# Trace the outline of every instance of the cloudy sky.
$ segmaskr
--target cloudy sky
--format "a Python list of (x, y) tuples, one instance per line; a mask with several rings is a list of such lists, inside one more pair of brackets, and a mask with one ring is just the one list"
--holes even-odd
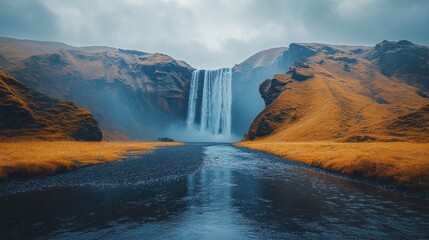
[(184, 60), (196, 68), (208, 68), (231, 67), (257, 52), (264, 49), (281, 46), (287, 46), (292, 42), (321, 42), (337, 44), (372, 45), (384, 39), (393, 40), (407, 39), (417, 43), (429, 45), (429, 1), (423, 0), (289, 0), (133, 0), (0, 0), (0, 36), (40, 40), (60, 41), (76, 46), (101, 45), (152, 52), (160, 52), (168, 54), (175, 58)]

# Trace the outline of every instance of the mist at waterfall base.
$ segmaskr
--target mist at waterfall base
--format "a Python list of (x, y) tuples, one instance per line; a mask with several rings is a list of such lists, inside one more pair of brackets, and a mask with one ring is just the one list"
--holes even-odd
[(228, 68), (223, 68), (216, 70), (195, 70), (192, 75), (190, 86), (188, 105), (188, 109), (186, 121), (186, 127), (183, 134), (180, 134), (180, 127), (174, 135), (180, 135), (180, 141), (197, 142), (232, 142), (240, 139), (232, 134), (232, 69)]
[(234, 134), (228, 135), (214, 135), (207, 131), (191, 130), (187, 129), (186, 124), (175, 123), (177, 124), (172, 124), (164, 131), (162, 136), (170, 137), (177, 141), (184, 142), (220, 142), (227, 143), (240, 141), (242, 138)]

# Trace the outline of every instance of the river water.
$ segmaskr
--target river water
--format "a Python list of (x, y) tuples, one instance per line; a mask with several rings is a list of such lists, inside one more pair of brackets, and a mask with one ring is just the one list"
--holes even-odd
[(387, 189), (381, 185), (356, 180), (308, 167), (267, 154), (236, 147), (228, 144), (189, 144), (185, 146), (163, 148), (149, 154), (131, 157), (127, 160), (83, 168), (75, 172), (32, 180), (0, 183), (0, 239), (211, 239), (292, 239), (296, 238), (333, 239), (378, 239), (382, 238), (401, 239), (429, 239), (429, 199), (424, 196), (411, 195), (402, 191)]

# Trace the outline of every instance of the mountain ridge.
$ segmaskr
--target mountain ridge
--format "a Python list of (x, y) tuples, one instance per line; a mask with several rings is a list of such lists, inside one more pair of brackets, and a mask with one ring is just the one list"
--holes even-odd
[[(404, 41), (394, 42), (384, 41), (372, 48), (363, 49), (359, 47), (336, 47), (332, 45), (314, 44), (305, 44), (298, 46), (307, 52), (307, 58), (302, 59), (294, 64), (287, 73), (275, 75), (274, 78), (266, 80), (261, 86), (260, 91), (266, 103), (266, 107), (256, 118), (252, 124), (245, 138), (246, 140), (261, 139), (276, 141), (306, 141), (323, 140), (346, 141), (428, 141), (428, 136), (424, 132), (429, 126), (424, 126), (420, 132), (406, 133), (394, 133), (387, 128), (392, 122), (409, 114), (414, 117), (408, 119), (425, 114), (429, 99), (425, 98), (426, 79), (428, 72), (412, 68), (399, 68), (400, 71), (389, 74), (383, 73), (384, 63), (383, 58), (384, 54), (391, 54), (390, 58), (396, 59), (396, 67), (406, 63), (399, 57), (408, 52), (412, 52), (414, 57), (409, 58), (407, 62), (418, 62), (428, 70), (429, 55), (415, 53), (423, 48), (425, 53), (429, 47), (405, 43)], [(322, 122), (325, 129), (319, 129)], [(421, 61), (421, 55), (427, 57)], [(426, 119), (425, 115), (420, 120)]]
[(163, 134), (170, 124), (183, 122), (186, 117), (190, 78), (193, 68), (183, 61), (174, 59), (165, 54), (155, 53), (146, 53), (134, 50), (127, 50), (108, 47), (75, 47), (61, 43), (25, 40), (19, 40), (8, 38), (0, 38), (0, 65), (30, 87), (43, 92), (52, 97), (69, 100), (89, 109), (97, 118), (105, 134), (105, 139), (155, 139)]

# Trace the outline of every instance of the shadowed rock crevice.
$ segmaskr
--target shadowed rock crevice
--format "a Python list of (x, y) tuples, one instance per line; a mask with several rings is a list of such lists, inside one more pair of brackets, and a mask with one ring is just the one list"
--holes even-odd
[(259, 91), (265, 103), (265, 106), (267, 106), (273, 102), (283, 91), (287, 84), (287, 82), (283, 82), (278, 80), (274, 78), (275, 79), (269, 79), (265, 80), (261, 85), (260, 84)]

